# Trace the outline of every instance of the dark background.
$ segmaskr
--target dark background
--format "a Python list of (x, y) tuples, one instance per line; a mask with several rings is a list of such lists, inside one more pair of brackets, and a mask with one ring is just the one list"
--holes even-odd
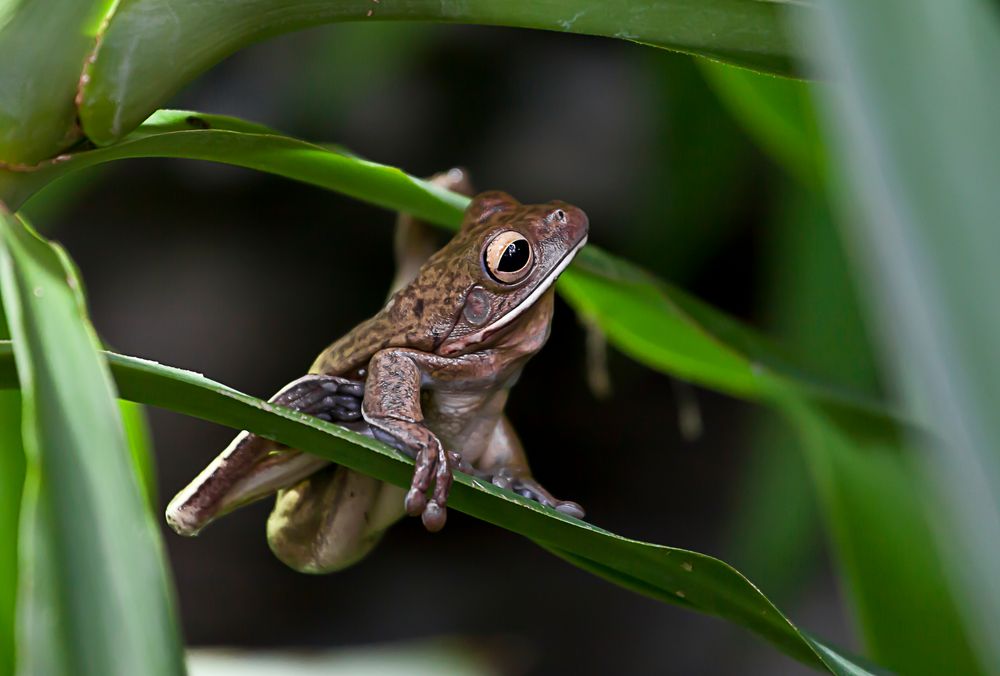
[[(337, 142), (366, 157), (424, 176), (457, 164), (467, 167), (479, 189), (504, 189), (526, 202), (565, 199), (591, 215), (591, 240), (772, 334), (780, 333), (769, 262), (773, 260), (785, 177), (748, 139), (709, 89), (692, 59), (618, 41), (505, 29), (383, 24), (331, 26), (281, 38), (244, 51), (208, 73), (176, 98), (173, 106), (243, 117), (310, 140)], [(51, 212), (38, 224), (66, 246), (81, 268), (97, 330), (114, 349), (198, 372), (263, 398), (303, 373), (321, 349), (379, 308), (392, 275), (392, 214), (321, 190), (250, 171), (192, 162), (143, 160), (111, 167), (61, 188), (73, 206)], [(807, 671), (739, 628), (631, 594), (560, 561), (522, 538), (452, 511), (445, 531), (429, 536), (414, 519), (397, 524), (368, 559), (341, 574), (317, 577), (293, 573), (270, 555), (264, 536), (269, 500), (225, 518), (192, 541), (164, 531), (179, 591), (185, 637), (191, 645), (334, 648), (457, 636), (507, 673), (798, 673)], [(744, 572), (797, 621), (826, 638), (852, 646), (797, 447), (763, 409), (706, 391), (688, 390), (612, 351), (609, 357), (613, 396), (599, 400), (587, 388), (585, 334), (566, 305), (558, 300), (552, 339), (524, 372), (507, 408), (540, 480), (558, 496), (583, 503), (592, 522), (623, 535), (721, 556)], [(164, 411), (151, 410), (162, 506), (226, 445), (233, 431)], [(694, 397), (704, 430), (697, 439), (682, 439), (678, 413)], [(767, 491), (770, 464), (778, 465), (791, 492)], [(794, 516), (786, 537), (774, 519)]]

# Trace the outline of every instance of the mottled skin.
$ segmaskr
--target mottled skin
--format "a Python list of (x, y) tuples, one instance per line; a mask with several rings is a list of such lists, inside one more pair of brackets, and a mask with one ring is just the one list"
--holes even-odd
[[(467, 210), (461, 230), (415, 272), (412, 257), (427, 255), (427, 226), (404, 217), (400, 221), (402, 257), (397, 289), (381, 311), (320, 353), (307, 376), (284, 389), (272, 401), (337, 422), (387, 442), (415, 459), (415, 473), (408, 493), (352, 471), (244, 432), (168, 508), (167, 519), (179, 533), (194, 534), (214, 518), (278, 489), (278, 497), (268, 525), (268, 541), (279, 558), (300, 571), (326, 572), (343, 568), (365, 555), (387, 527), (405, 513), (421, 516), (428, 530), (440, 530), (446, 519), (445, 504), (455, 468), (475, 474), (572, 515), (583, 517), (577, 504), (557, 500), (532, 479), (520, 442), (503, 412), (509, 391), (527, 360), (543, 346), (549, 334), (553, 300), (552, 282), (586, 240), (587, 219), (581, 210), (561, 202), (524, 206), (504, 193), (490, 192), (478, 195)], [(499, 280), (487, 259), (487, 248), (499, 234), (512, 232), (529, 243), (532, 257), (515, 282)], [(439, 184), (461, 189), (467, 180), (454, 170), (434, 178)]]

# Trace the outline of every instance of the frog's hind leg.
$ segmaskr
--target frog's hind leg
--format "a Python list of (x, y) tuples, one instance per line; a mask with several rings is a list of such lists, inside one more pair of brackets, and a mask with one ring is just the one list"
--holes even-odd
[[(238, 508), (297, 482), (329, 464), (327, 460), (297, 451), (277, 442), (243, 431), (185, 488), (167, 506), (166, 518), (170, 526), (181, 535), (195, 535), (213, 520)], [(275, 395), (270, 402), (350, 426), (364, 425), (360, 412), (364, 384), (344, 379), (318, 375), (309, 375), (292, 382)]]
[(306, 573), (329, 573), (348, 567), (366, 555), (377, 543), (386, 529), (403, 516), (403, 490), (341, 466), (331, 465), (293, 485), (278, 492), (274, 508), (267, 522), (268, 542), (275, 556), (294, 569)]
[(583, 508), (575, 502), (560, 500), (556, 498), (532, 477), (522, 445), (513, 427), (505, 415), (496, 426), (487, 451), (479, 460), (472, 473), (488, 479), (497, 486), (504, 488), (575, 518), (582, 519), (585, 515)]

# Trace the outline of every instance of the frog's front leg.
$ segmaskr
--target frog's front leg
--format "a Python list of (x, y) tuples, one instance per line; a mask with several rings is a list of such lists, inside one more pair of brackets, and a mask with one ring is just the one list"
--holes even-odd
[(555, 497), (532, 477), (522, 445), (513, 427), (507, 418), (503, 415), (495, 428), (487, 451), (478, 462), (472, 473), (487, 479), (496, 485), (538, 502), (570, 516), (580, 519), (584, 518), (585, 513), (581, 506), (575, 502), (560, 500)]
[[(303, 453), (245, 430), (193, 481), (172, 500), (166, 511), (167, 522), (181, 535), (194, 535), (215, 519), (237, 508), (269, 495), (279, 488), (296, 483), (329, 463), (325, 459)], [(364, 383), (331, 376), (312, 374), (300, 378), (284, 387), (268, 401), (363, 432), (367, 428), (360, 414)]]
[[(411, 485), (404, 502), (406, 512), (411, 516), (420, 516), (426, 528), (433, 532), (440, 530), (446, 522), (446, 502), (453, 478), (453, 466), (457, 464), (457, 456), (444, 448), (439, 438), (425, 426), (420, 399), (422, 381), (431, 373), (461, 359), (449, 359), (411, 349), (391, 348), (376, 353), (369, 364), (369, 371), (362, 410), (365, 419), (371, 426), (375, 437), (414, 458), (415, 468)], [(429, 501), (427, 495), (433, 483), (433, 493)]]

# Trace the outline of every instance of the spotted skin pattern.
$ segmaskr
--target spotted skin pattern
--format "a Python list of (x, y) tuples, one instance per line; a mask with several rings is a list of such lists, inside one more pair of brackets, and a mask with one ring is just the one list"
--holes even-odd
[[(588, 224), (585, 213), (563, 201), (524, 206), (503, 192), (485, 192), (472, 199), (459, 232), (417, 269), (411, 258), (429, 249), (430, 227), (409, 217), (401, 216), (397, 252), (401, 279), (383, 309), (324, 350), (312, 365), (307, 383), (278, 402), (361, 431), (392, 445), (416, 460), (410, 489), (404, 492), (339, 466), (312, 467), (299, 452), (245, 433), (168, 507), (168, 521), (180, 532), (191, 535), (215, 517), (277, 487), (277, 501), (268, 523), (269, 545), (284, 562), (303, 572), (330, 572), (357, 561), (375, 544), (384, 530), (404, 514), (421, 517), (428, 530), (437, 531), (446, 524), (446, 502), (455, 469), (468, 472), (576, 517), (584, 516), (577, 504), (556, 499), (531, 477), (524, 451), (503, 410), (510, 391), (527, 360), (541, 349), (549, 336), (553, 303), (552, 283), (586, 241)], [(490, 270), (486, 247), (503, 233), (513, 232), (531, 246), (531, 259), (512, 281), (502, 282)], [(252, 487), (237, 495), (204, 487), (235, 484), (211, 475), (226, 472), (227, 465), (241, 472), (241, 482)], [(284, 484), (269, 475), (266, 482), (256, 481), (256, 468), (283, 464), (295, 469)], [(467, 183), (464, 173), (452, 171), (432, 179), (442, 186), (462, 189)]]

